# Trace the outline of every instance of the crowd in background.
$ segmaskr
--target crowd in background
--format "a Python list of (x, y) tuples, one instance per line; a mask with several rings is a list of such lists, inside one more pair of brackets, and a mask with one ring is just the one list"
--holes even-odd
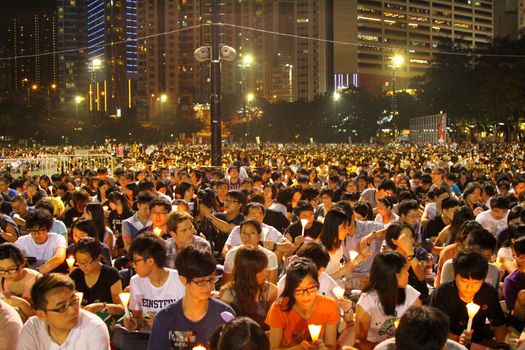
[[(525, 339), (520, 338), (525, 322), (525, 151), (516, 144), (426, 146), (406, 145), (303, 145), (291, 144), (225, 145), (222, 167), (211, 167), (208, 147), (201, 145), (114, 145), (90, 149), (86, 154), (107, 154), (113, 158), (112, 173), (104, 163), (71, 161), (52, 174), (36, 175), (38, 169), (24, 169), (19, 176), (13, 176), (7, 164), (0, 178), (0, 335), (14, 339), (5, 349), (191, 349), (199, 345), (211, 349), (463, 349), (467, 347), (518, 348)], [(0, 150), (4, 158), (41, 158), (45, 155), (75, 155), (75, 147), (36, 149), (8, 148)], [(468, 303), (481, 306), (471, 321), (467, 309)]]

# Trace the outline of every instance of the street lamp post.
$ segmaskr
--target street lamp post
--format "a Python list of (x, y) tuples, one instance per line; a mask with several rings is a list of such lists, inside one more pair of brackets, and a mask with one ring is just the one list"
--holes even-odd
[(161, 139), (164, 140), (164, 132), (167, 127), (168, 123), (168, 118), (166, 114), (165, 116), (165, 108), (164, 106), (168, 99), (168, 98), (167, 94), (162, 94), (159, 99), (160, 101), (160, 116), (164, 125), (164, 127), (162, 127), (161, 135)]
[(251, 109), (251, 102), (255, 99), (255, 95), (252, 93), (248, 93), (246, 96), (246, 104), (248, 109), (246, 125), (246, 136), (245, 134), (247, 141), (250, 137), (251, 128), (252, 116), (250, 111)]
[(246, 109), (247, 109), (246, 103), (247, 99), (246, 91), (247, 79), (247, 74), (246, 69), (253, 63), (254, 59), (250, 54), (246, 54), (242, 59), (241, 64), (241, 96), (243, 97), (243, 101), (242, 110), (243, 120), (246, 124), (245, 141), (248, 142), (248, 122), (247, 118), (248, 118)]
[(50, 95), (52, 89), (53, 93), (54, 93), (55, 89), (56, 91), (57, 85), (54, 83), (47, 88), (47, 109), (48, 119), (50, 119), (51, 113), (51, 100)]
[(396, 54), (391, 58), (392, 62), (392, 98), (391, 102), (392, 118), (394, 141), (396, 140), (397, 134), (397, 129), (396, 120), (398, 113), (397, 109), (396, 86), (395, 88), (396, 82), (396, 69), (401, 67), (405, 60), (403, 56)]
[(340, 99), (341, 98), (341, 94), (336, 90), (333, 95), (333, 121), (336, 122), (337, 122), (337, 103)]

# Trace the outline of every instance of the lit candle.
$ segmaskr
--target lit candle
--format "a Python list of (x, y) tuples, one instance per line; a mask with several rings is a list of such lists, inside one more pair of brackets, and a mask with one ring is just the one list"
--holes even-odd
[(156, 236), (160, 236), (162, 232), (161, 228), (156, 227), (153, 231)]
[(262, 230), (262, 240), (264, 243), (267, 239), (269, 232), (269, 228), (265, 227), (263, 227)]
[(480, 306), (471, 302), (466, 305), (469, 318), (466, 331), (471, 331), (473, 319), (479, 310), (480, 308)]
[(67, 264), (69, 267), (69, 269), (72, 269), (75, 262), (75, 258), (72, 256), (70, 256), (70, 257), (66, 259)]
[(397, 330), (399, 326), (400, 319), (396, 319), (394, 322), (395, 329)]
[(128, 306), (129, 301), (130, 297), (130, 293), (126, 292), (123, 292), (119, 294), (120, 299), (125, 308), (125, 315), (126, 317), (130, 317)]
[(353, 261), (356, 259), (359, 254), (357, 251), (356, 251), (350, 250), (352, 251), (349, 251), (350, 260)]
[(304, 236), (305, 227), (308, 223), (308, 219), (302, 219), (300, 220), (302, 227), (302, 236)]
[(192, 348), (194, 350), (206, 350), (206, 349), (205, 347), (201, 345), (198, 345)]
[(106, 211), (104, 212), (108, 211), (109, 207), (107, 206), (103, 206), (103, 211)]
[(79, 305), (81, 305), (83, 300), (83, 292), (75, 292), (75, 293), (79, 300)]
[(335, 286), (332, 290), (332, 292), (337, 299), (342, 299), (344, 296), (345, 290), (339, 286)]
[(313, 342), (317, 341), (319, 338), (320, 333), (321, 331), (322, 325), (318, 325), (310, 324), (308, 327), (311, 338)]

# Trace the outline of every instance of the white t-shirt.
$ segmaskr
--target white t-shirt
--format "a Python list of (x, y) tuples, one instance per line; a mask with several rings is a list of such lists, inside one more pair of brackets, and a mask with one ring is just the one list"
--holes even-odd
[[(233, 273), (235, 257), (238, 250), (241, 246), (238, 246), (231, 249), (227, 254), (225, 258), (224, 267), (224, 273), (229, 273), (229, 274)], [(272, 271), (277, 270), (278, 266), (277, 257), (273, 252), (263, 247), (259, 246), (258, 248), (265, 253), (268, 259), (268, 271)]]
[[(500, 273), (499, 268), (489, 262), (488, 267), (488, 271), (485, 280), (486, 283), (492, 286), (497, 290), (499, 290)], [(440, 284), (454, 281), (453, 259), (448, 259), (443, 265), (441, 271), (441, 275)]]
[(28, 319), (24, 326), (20, 335), (17, 350), (105, 350), (109, 350), (110, 346), (108, 330), (104, 322), (96, 315), (81, 309), (80, 312), (80, 319), (78, 325), (71, 330), (65, 342), (61, 345), (56, 344), (49, 334), (47, 324), (43, 321), (34, 316)]
[(427, 218), (429, 221), (434, 219), (436, 217), (437, 211), (436, 203), (435, 202), (431, 202), (427, 204), (426, 205), (424, 210), (427, 214)]
[(130, 283), (131, 296), (129, 306), (130, 310), (135, 310), (142, 311), (143, 315), (148, 314), (154, 316), (162, 309), (168, 305), (182, 298), (185, 292), (185, 287), (181, 282), (177, 270), (168, 268), (169, 274), (168, 278), (162, 286), (156, 287), (152, 285), (148, 277), (141, 277), (136, 275), (131, 278)]
[(496, 220), (490, 213), (490, 209), (477, 215), (475, 220), (481, 224), (485, 229), (497, 237), (499, 233), (508, 227), (507, 221), (508, 213), (502, 220)]
[(2, 339), (0, 346), (0, 350), (15, 350), (17, 346), (17, 341), (21, 330), (23, 326), (23, 323), (18, 313), (11, 306), (1, 299), (0, 300), (0, 339)]
[(357, 304), (357, 305), (362, 307), (365, 312), (369, 315), (371, 319), (367, 337), (367, 341), (378, 343), (386, 339), (395, 335), (395, 321), (403, 316), (409, 307), (413, 305), (418, 298), (420, 293), (408, 284), (405, 289), (406, 293), (406, 296), (404, 304), (396, 306), (396, 316), (385, 315), (376, 292), (363, 293)]
[[(319, 284), (319, 288), (317, 294), (323, 295), (337, 300), (335, 296), (332, 291), (338, 284), (331, 276), (324, 272), (318, 276)], [(286, 278), (286, 274), (279, 279), (277, 284), (278, 292), (280, 296), (284, 289), (285, 285)]]
[(341, 260), (343, 257), (343, 247), (342, 245), (334, 252), (329, 252), (330, 258), (330, 260), (325, 270), (326, 273), (330, 275), (338, 271), (341, 267)]
[[(387, 225), (391, 225), (390, 224), (399, 220), (399, 216), (396, 214), (392, 212), (391, 214), (391, 218), (389, 224), (385, 224)], [(376, 216), (374, 221), (378, 223), (384, 224), (383, 220), (383, 216), (382, 215), (378, 213)]]
[(512, 250), (511, 247), (502, 247), (498, 250), (497, 257), (497, 261), (501, 262), (502, 259), (509, 259), (514, 262), (515, 260), (513, 256)]
[[(271, 241), (277, 243), (281, 243), (285, 241), (285, 237), (276, 229), (272, 226), (263, 223), (261, 227), (262, 227), (261, 240)], [(225, 244), (233, 247), (243, 245), (240, 237), (240, 226), (235, 226), (229, 235)]]
[(26, 257), (34, 257), (37, 259), (37, 263), (32, 267), (39, 267), (55, 255), (58, 248), (61, 247), (67, 248), (65, 237), (61, 235), (54, 233), (48, 233), (48, 238), (45, 243), (40, 245), (35, 243), (35, 242), (30, 235), (23, 236), (18, 239), (15, 243), (22, 251)]

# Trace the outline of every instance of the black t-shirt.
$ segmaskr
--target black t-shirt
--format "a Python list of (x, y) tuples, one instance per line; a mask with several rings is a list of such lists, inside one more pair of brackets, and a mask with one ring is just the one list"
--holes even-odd
[[(212, 240), (213, 242), (214, 250), (220, 253), (221, 252), (228, 237), (230, 233), (231, 232), (219, 232)], [(213, 215), (219, 219), (228, 223), (229, 224), (240, 225), (240, 223), (244, 221), (244, 216), (240, 214), (231, 220), (227, 220), (227, 218), (226, 213), (214, 213)]]
[[(110, 266), (112, 265), (111, 254), (109, 249), (104, 243), (100, 242), (99, 242), (99, 244), (102, 250), (102, 256), (105, 259), (104, 264)], [(75, 249), (75, 244), (73, 243), (67, 247), (66, 252), (66, 257), (69, 257), (74, 255)]]
[(109, 213), (108, 218), (108, 220), (109, 226), (113, 232), (116, 236), (121, 234), (121, 232), (122, 222), (127, 219), (133, 216), (134, 212), (128, 209), (128, 211), (124, 211), (122, 214), (118, 214), (117, 210), (113, 210)]
[(284, 214), (281, 213), (281, 212), (270, 209), (266, 209), (264, 218), (263, 222), (266, 224), (275, 228), (280, 232), (284, 232), (289, 225), (290, 223)]
[[(442, 311), (448, 315), (450, 319), (450, 333), (460, 336), (467, 327), (468, 317), (466, 303), (460, 299), (455, 281), (442, 284), (435, 289), (430, 298), (430, 306), (434, 307)], [(501, 308), (498, 298), (498, 293), (494, 288), (486, 283), (483, 283), (482, 287), (475, 296), (473, 302), (481, 306), (473, 321), (472, 327), (473, 331), (472, 342), (478, 342), (490, 339), (483, 339), (485, 320), (489, 319), (491, 325), (497, 327), (505, 324), (505, 316)]]
[(95, 303), (113, 303), (111, 292), (111, 286), (121, 279), (118, 271), (114, 268), (103, 264), (99, 277), (96, 283), (90, 288), (86, 285), (85, 276), (81, 269), (77, 268), (71, 272), (70, 277), (74, 280), (77, 291), (84, 293), (82, 304), (83, 306)]
[[(311, 227), (309, 228), (305, 228), (305, 232), (304, 235), (312, 238), (315, 239), (320, 235), (321, 229), (323, 225), (322, 223), (318, 221), (314, 221)], [(302, 233), (302, 226), (299, 220), (298, 222), (293, 223), (286, 229), (285, 234), (289, 233), (293, 241), (296, 237), (301, 235)]]
[(74, 220), (75, 219), (82, 216), (83, 213), (82, 212), (78, 212), (74, 207), (70, 207), (72, 208), (67, 209), (64, 214), (64, 221), (63, 221), (65, 225), (68, 230), (70, 229), (72, 224)]

